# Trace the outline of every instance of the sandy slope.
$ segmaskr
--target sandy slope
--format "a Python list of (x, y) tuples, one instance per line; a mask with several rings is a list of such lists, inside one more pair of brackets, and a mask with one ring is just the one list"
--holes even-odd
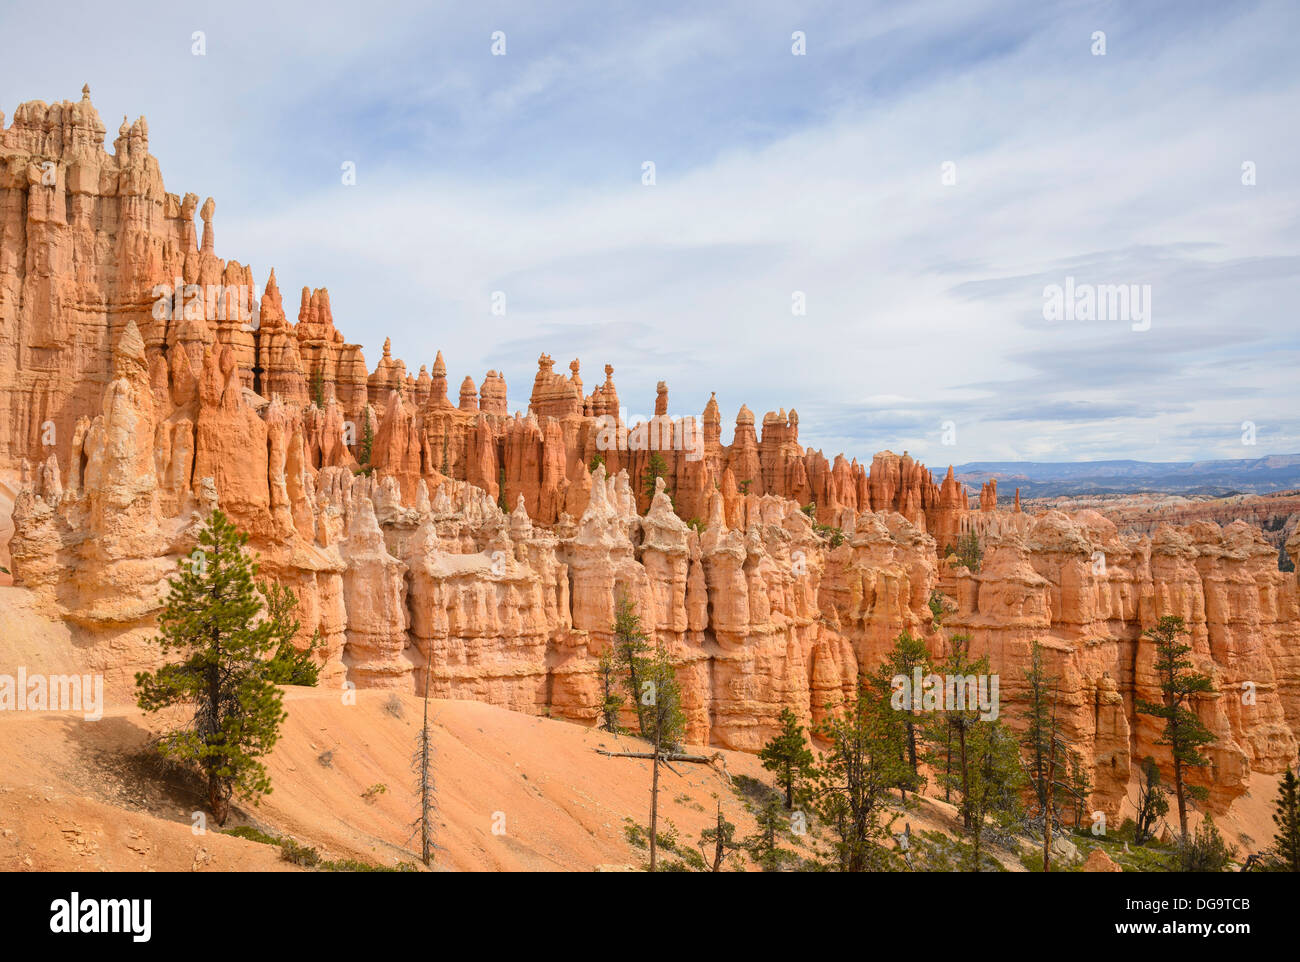
[[(78, 713), (0, 712), (0, 869), (179, 869), (197, 868), (256, 869), (281, 867), (275, 849), (210, 832), (198, 837), (191, 832), (191, 813), (201, 806), (191, 784), (153, 762), (143, 748), (161, 720), (137, 711), (122, 685), (109, 686), (104, 719), (86, 722)], [(644, 744), (557, 721), (523, 715), (471, 702), (430, 702), (439, 813), (439, 867), (462, 870), (590, 870), (598, 866), (636, 866), (645, 854), (626, 840), (624, 818), (648, 822), (650, 774), (647, 761), (605, 758), (595, 748), (643, 750)], [(346, 701), (342, 692), (289, 688), (284, 699), (289, 718), (269, 764), (275, 791), (239, 820), (304, 841), (331, 857), (350, 857), (388, 865), (415, 857), (411, 826), (417, 812), (411, 761), (423, 703), (414, 696), (362, 690)], [(27, 591), (0, 587), (0, 670), (55, 673), (80, 670), (83, 641), (76, 628), (45, 619)], [(713, 819), (715, 792), (742, 834), (753, 832), (753, 819), (725, 784), (720, 767), (682, 764), (662, 773), (661, 818), (671, 820), (684, 839), (694, 839)], [(765, 775), (753, 756), (723, 752), (731, 774)]]
[[(0, 712), (0, 870), (272, 870), (288, 868), (274, 848), (216, 833), (193, 834), (191, 818), (202, 802), (190, 779), (161, 765), (146, 750), (147, 740), (166, 720), (138, 712), (124, 680), (110, 677), (104, 719), (86, 722), (79, 713)], [(600, 756), (594, 749), (645, 750), (643, 743), (558, 721), (519, 714), (473, 702), (432, 701), (431, 710), (438, 806), (438, 870), (585, 870), (641, 866), (646, 853), (626, 840), (625, 819), (648, 823), (650, 774), (648, 761)], [(256, 808), (240, 809), (231, 824), (244, 823), (309, 844), (331, 858), (349, 857), (386, 866), (415, 859), (412, 825), (417, 813), (411, 762), (423, 704), (414, 696), (371, 690), (351, 692), (295, 688), (286, 691), (287, 722), (269, 764), (275, 791)], [(661, 774), (660, 813), (690, 843), (713, 821), (716, 795), (741, 836), (754, 832), (754, 820), (721, 771), (771, 781), (754, 756), (720, 751), (721, 765), (678, 764)], [(87, 641), (76, 627), (47, 619), (26, 589), (0, 586), (0, 671), (79, 672), (88, 659)], [(1253, 836), (1256, 849), (1271, 835), (1270, 819), (1277, 778), (1256, 775), (1251, 790), (1220, 823), (1233, 843)], [(956, 822), (942, 802), (905, 816), (915, 830), (956, 831)], [(1018, 871), (1019, 863), (1007, 856), (1003, 865)]]
[[(462, 870), (590, 870), (601, 864), (636, 865), (643, 854), (625, 839), (624, 817), (648, 821), (649, 765), (639, 760), (602, 758), (594, 747), (618, 747), (609, 736), (564, 723), (525, 716), (470, 702), (434, 702), (439, 867)], [(142, 751), (151, 721), (132, 711), (89, 723), (76, 715), (27, 713), (0, 719), (0, 869), (124, 868), (189, 869), (200, 849), (213, 857), (200, 868), (257, 869), (276, 867), (274, 849), (209, 833), (199, 838), (190, 832), (191, 812), (199, 807), (196, 794), (173, 774), (153, 766)], [(421, 705), (413, 696), (400, 700), (403, 717), (397, 718), (386, 694), (362, 692), (355, 705), (345, 705), (335, 693), (294, 690), (285, 698), (289, 718), (270, 765), (275, 792), (237, 819), (309, 843), (327, 855), (389, 865), (413, 859), (412, 822), (417, 810), (409, 764)], [(712, 767), (676, 764), (677, 774), (664, 771), (660, 812), (691, 839), (710, 822), (715, 791), (721, 794), (728, 817), (748, 835), (754, 823)], [(728, 755), (730, 770), (758, 774), (755, 759)]]

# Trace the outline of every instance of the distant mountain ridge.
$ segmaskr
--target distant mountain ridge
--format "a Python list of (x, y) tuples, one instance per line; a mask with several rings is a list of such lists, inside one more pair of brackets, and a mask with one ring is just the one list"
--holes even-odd
[(1224, 496), (1234, 494), (1262, 494), (1300, 487), (1300, 454), (1280, 454), (1251, 459), (1156, 462), (1125, 460), (1078, 462), (972, 462), (953, 466), (957, 479), (969, 485), (978, 486), (993, 478), (998, 479), (1000, 494), (1010, 495), (1015, 487), (1020, 487), (1022, 498), (1086, 494), (1118, 494), (1152, 492), (1188, 495)]

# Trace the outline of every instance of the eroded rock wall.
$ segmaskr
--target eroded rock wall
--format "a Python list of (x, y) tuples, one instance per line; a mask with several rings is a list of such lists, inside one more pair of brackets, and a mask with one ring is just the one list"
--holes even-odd
[[(1300, 617), (1295, 576), (1277, 571), (1275, 551), (1250, 524), (1201, 522), (1123, 534), (1096, 512), (1026, 514), (987, 486), (975, 511), (951, 470), (941, 483), (907, 454), (877, 453), (869, 466), (800, 447), (797, 412), (738, 413), (730, 445), (724, 445), (716, 397), (698, 418), (671, 416), (667, 385), (658, 385), (652, 417), (628, 424), (609, 367), (588, 393), (576, 360), (563, 375), (542, 355), (527, 412), (508, 414), (502, 374), (463, 379), (453, 405), (444, 358), (412, 375), (387, 347), (374, 371), (335, 327), (326, 289), (302, 289), (297, 324), (286, 319), (274, 271), (258, 295), (249, 268), (215, 257), (212, 203), (165, 193), (143, 119), (122, 128), (110, 155), (88, 94), (79, 103), (23, 104), (0, 137), (0, 461), (19, 474), (11, 551), (15, 577), (102, 639), (93, 660), (129, 671), (158, 662), (148, 636), (176, 561), (193, 550), (201, 519), (218, 505), (248, 532), (265, 574), (293, 587), (301, 602), (302, 645), (318, 634), (325, 682), (434, 692), (594, 724), (601, 704), (597, 659), (610, 644), (616, 599), (625, 594), (678, 668), (691, 741), (753, 751), (772, 735), (783, 706), (813, 724), (840, 705), (904, 630), (924, 639), (937, 659), (961, 631), (1001, 676), (1002, 717), (1016, 723), (1030, 643), (1040, 640), (1061, 680), (1067, 732), (1094, 774), (1096, 806), (1116, 812), (1143, 755), (1162, 757), (1155, 728), (1135, 703), (1157, 697), (1147, 630), (1165, 613), (1186, 619), (1196, 662), (1217, 688), (1195, 708), (1218, 737), (1205, 778), (1215, 808), (1241, 793), (1250, 770), (1276, 772), (1295, 756), (1300, 725)], [(986, 559), (975, 574), (940, 556), (964, 533), (980, 536)], [(158, 311), (157, 285), (198, 292), (179, 312)], [(204, 292), (214, 285), (236, 299), (241, 310), (213, 312)], [(939, 590), (956, 608), (936, 626), (928, 603)]]

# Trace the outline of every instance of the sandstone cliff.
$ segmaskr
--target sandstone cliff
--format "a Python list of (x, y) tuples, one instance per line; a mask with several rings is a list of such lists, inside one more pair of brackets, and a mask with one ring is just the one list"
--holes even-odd
[[(443, 355), (414, 375), (386, 349), (374, 371), (335, 326), (327, 290), (302, 288), (297, 323), (287, 320), (274, 271), (258, 295), (250, 268), (216, 258), (212, 203), (165, 192), (144, 119), (121, 127), (111, 155), (87, 92), (79, 102), (22, 104), (0, 136), (0, 463), (19, 475), (11, 550), (15, 577), (101, 639), (95, 659), (123, 674), (155, 662), (146, 640), (174, 563), (194, 548), (196, 525), (217, 505), (249, 533), (267, 574), (295, 588), (303, 610), (303, 643), (319, 630), (326, 683), (418, 691), (430, 661), (433, 693), (593, 724), (600, 705), (596, 660), (609, 643), (616, 597), (626, 594), (679, 667), (691, 742), (754, 751), (771, 735), (783, 705), (813, 723), (841, 702), (905, 629), (944, 655), (951, 631), (966, 631), (1003, 677), (1004, 716), (1012, 720), (1031, 641), (1042, 640), (1065, 687), (1068, 732), (1094, 773), (1096, 807), (1117, 812), (1138, 759), (1161, 753), (1134, 700), (1155, 697), (1151, 650), (1139, 635), (1163, 614), (1182, 614), (1191, 628), (1196, 660), (1219, 688), (1196, 709), (1219, 737), (1207, 781), (1219, 809), (1243, 791), (1250, 771), (1278, 772), (1296, 752), (1300, 718), (1300, 617), (1295, 576), (1277, 571), (1275, 552), (1252, 525), (1203, 522), (1125, 534), (1099, 513), (1007, 510), (987, 486), (976, 510), (950, 470), (941, 484), (909, 454), (878, 453), (869, 465), (801, 447), (795, 410), (755, 416), (742, 405), (727, 445), (715, 397), (698, 418), (670, 416), (667, 385), (659, 384), (652, 420), (627, 424), (610, 367), (588, 392), (575, 359), (563, 374), (542, 354), (526, 412), (507, 413), (502, 374), (460, 380), (455, 404)], [(967, 531), (980, 535), (987, 555), (979, 573), (954, 566), (942, 550)], [(956, 605), (941, 629), (933, 623), (928, 601), (938, 589)]]

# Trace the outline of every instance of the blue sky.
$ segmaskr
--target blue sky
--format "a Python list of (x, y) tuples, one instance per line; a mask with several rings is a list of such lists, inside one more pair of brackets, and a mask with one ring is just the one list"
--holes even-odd
[[(9, 4), (0, 11), (0, 110), (30, 99), (75, 99), (86, 82), (111, 134), (124, 114), (146, 116), (168, 190), (215, 197), (217, 253), (277, 274), (292, 311), (299, 286), (329, 286), (337, 324), (374, 364), (386, 335), (413, 372), (443, 350), (453, 385), (495, 367), (506, 374), (513, 408), (525, 408), (539, 352), (580, 361), (589, 387), (610, 362), (629, 414), (650, 414), (657, 380), (668, 381), (673, 414), (697, 413), (716, 390), (728, 427), (742, 401), (756, 412), (797, 408), (803, 444), (866, 459), (886, 446), (929, 461), (1241, 458), (1300, 451), (1298, 296), (1300, 292), (1300, 74), (1293, 48), (1300, 12), (1290, 3), (1030, 3), (440, 4), (226, 4), (201, 7), (69, 4), (53, 23), (48, 7)], [(1087, 285), (1151, 285), (1150, 330), (1134, 331), (1128, 320), (1044, 320), (1044, 288), (1069, 278)], [(506, 316), (490, 313), (492, 291), (506, 293)], [(492, 32), (505, 32), (506, 56), (491, 55)], [(791, 55), (793, 31), (805, 32), (807, 55)], [(642, 185), (642, 162), (655, 162), (656, 185)], [(805, 293), (807, 314), (792, 314), (792, 292)], [(1256, 425), (1256, 445), (1242, 445), (1243, 421)], [(339, 167), (356, 164), (356, 185), (344, 186)], [(1255, 164), (1256, 185), (1242, 184), (1242, 163)], [(1092, 54), (1096, 30), (1106, 33), (1106, 55)], [(204, 31), (205, 55), (192, 54), (193, 32)], [(954, 164), (956, 184), (942, 183), (943, 164)]]

